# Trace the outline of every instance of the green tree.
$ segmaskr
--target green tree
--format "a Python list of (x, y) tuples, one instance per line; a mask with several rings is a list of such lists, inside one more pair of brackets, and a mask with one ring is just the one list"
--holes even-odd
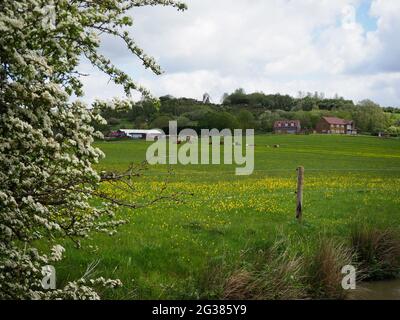
[(238, 114), (237, 116), (237, 120), (239, 123), (239, 128), (244, 129), (255, 129), (255, 119), (253, 114), (247, 110), (242, 109)]
[(245, 89), (240, 88), (238, 89), (236, 89), (234, 93), (230, 95), (227, 99), (230, 103), (230, 104), (234, 105), (249, 104), (250, 100), (248, 96), (246, 94), (244, 90)]
[(190, 119), (184, 116), (180, 116), (177, 120), (178, 126), (180, 128), (190, 128), (196, 126), (196, 122), (191, 121)]
[(167, 115), (160, 115), (162, 116), (158, 116), (151, 124), (151, 127), (155, 129), (165, 129), (169, 127), (169, 122), (176, 120), (172, 117)]
[[(126, 29), (132, 25), (132, 19), (128, 14), (132, 8), (147, 5), (169, 5), (185, 10), (185, 4), (170, 0), (112, 0), (102, 1), (80, 0), (18, 0), (1, 0), (0, 5), (0, 241), (0, 299), (31, 299), (35, 298), (98, 299), (99, 295), (92, 287), (98, 285), (113, 287), (121, 283), (115, 280), (95, 279), (80, 279), (54, 291), (44, 291), (41, 285), (42, 278), (41, 267), (61, 259), (64, 250), (54, 239), (70, 238), (78, 244), (80, 238), (88, 236), (89, 231), (113, 233), (116, 227), (124, 222), (114, 218), (114, 204), (122, 202), (99, 190), (99, 182), (106, 180), (115, 180), (117, 176), (97, 173), (92, 167), (104, 154), (93, 146), (94, 137), (102, 135), (94, 131), (91, 124), (96, 121), (105, 123), (98, 110), (108, 104), (97, 101), (92, 112), (82, 101), (70, 102), (71, 95), (83, 96), (78, 65), (83, 57), (93, 65), (108, 75), (113, 82), (122, 86), (128, 97), (134, 89), (148, 96), (148, 91), (137, 83), (99, 52), (101, 41), (100, 34), (107, 34), (122, 40), (132, 54), (142, 61), (143, 65), (157, 74), (161, 73), (160, 67), (136, 45)], [(46, 254), (34, 245), (41, 239), (54, 244)], [(131, 103), (116, 100), (111, 104), (116, 107), (125, 107)], [(102, 205), (93, 206), (93, 197), (102, 198)]]
[(203, 129), (217, 129), (221, 130), (225, 129), (229, 129), (233, 130), (239, 128), (239, 124), (236, 118), (231, 114), (227, 112), (218, 112), (212, 111), (214, 112), (209, 112), (205, 114), (203, 118), (199, 121), (199, 126)]
[(273, 130), (274, 125), (275, 121), (282, 120), (283, 118), (282, 119), (281, 115), (276, 112), (266, 111), (260, 117), (260, 122), (261, 130), (265, 132), (272, 132)]
[(353, 114), (353, 118), (355, 121), (357, 126), (361, 132), (366, 132), (374, 134), (385, 131), (390, 125), (390, 118), (383, 110), (379, 105), (369, 100), (362, 100), (357, 106)]

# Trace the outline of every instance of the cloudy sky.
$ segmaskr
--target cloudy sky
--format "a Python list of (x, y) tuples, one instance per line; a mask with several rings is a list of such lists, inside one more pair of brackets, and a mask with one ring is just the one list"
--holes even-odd
[[(103, 39), (102, 51), (136, 80), (149, 88), (155, 96), (169, 94), (179, 97), (184, 96), (200, 99), (205, 92), (209, 92), (214, 102), (219, 102), (223, 93), (242, 87), (248, 92), (259, 91), (267, 93), (279, 93), (297, 96), (299, 91), (310, 92), (321, 91), (328, 97), (337, 94), (357, 101), (368, 98), (387, 106), (400, 106), (400, 0), (186, 0), (189, 9), (182, 13), (171, 8), (161, 7), (138, 8), (133, 11), (134, 23), (131, 34), (142, 47), (160, 63), (164, 71), (163, 76), (154, 76), (149, 70), (144, 70), (139, 62), (127, 52), (122, 43), (110, 38)], [(109, 83), (105, 76), (83, 63), (82, 70), (91, 74), (84, 79), (87, 102), (96, 98), (109, 99), (115, 96), (123, 96), (121, 89)]]

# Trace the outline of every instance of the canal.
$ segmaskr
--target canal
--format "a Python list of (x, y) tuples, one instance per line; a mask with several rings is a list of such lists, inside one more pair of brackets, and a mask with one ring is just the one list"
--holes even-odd
[(352, 300), (400, 300), (400, 280), (396, 280), (392, 281), (385, 281), (365, 283), (360, 284), (358, 288), (350, 294), (349, 299)]

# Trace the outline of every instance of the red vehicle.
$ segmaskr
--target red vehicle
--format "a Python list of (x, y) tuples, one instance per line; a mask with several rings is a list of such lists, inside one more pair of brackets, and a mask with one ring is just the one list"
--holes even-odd
[(109, 137), (112, 138), (126, 138), (127, 136), (124, 132), (118, 131), (114, 131), (110, 133)]

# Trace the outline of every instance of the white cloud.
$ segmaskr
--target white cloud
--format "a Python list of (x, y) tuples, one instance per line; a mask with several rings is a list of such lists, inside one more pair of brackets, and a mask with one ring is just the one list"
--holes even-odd
[(379, 70), (383, 70), (389, 72), (393, 71), (397, 72), (400, 71), (400, 43), (398, 40), (400, 32), (400, 22), (399, 18), (400, 10), (400, 1), (394, 0), (374, 0), (371, 7), (371, 12), (378, 20), (378, 30), (370, 35), (369, 39), (376, 48), (376, 52), (372, 60), (373, 67)]
[[(372, 98), (383, 104), (400, 105), (399, 79), (400, 65), (399, 59), (400, 45), (396, 37), (400, 31), (400, 22), (396, 18), (400, 13), (400, 0), (372, 0), (371, 15), (377, 18), (378, 30), (367, 32), (356, 19), (356, 13), (362, 0), (218, 0), (188, 0), (189, 10), (183, 13), (164, 7), (137, 8), (133, 11), (134, 23), (132, 33), (147, 52), (155, 56), (167, 73), (158, 78), (142, 68), (116, 40), (105, 39), (103, 50), (121, 67), (129, 72), (137, 80), (152, 89), (155, 95), (168, 94), (200, 98), (204, 92), (211, 92), (216, 102), (223, 93), (242, 86), (248, 91), (277, 92), (295, 94), (299, 91), (323, 91), (328, 95), (339, 94), (352, 99)], [(118, 89), (106, 84), (107, 80), (96, 75), (96, 80), (86, 79), (88, 100), (95, 96), (106, 98), (119, 93)]]

